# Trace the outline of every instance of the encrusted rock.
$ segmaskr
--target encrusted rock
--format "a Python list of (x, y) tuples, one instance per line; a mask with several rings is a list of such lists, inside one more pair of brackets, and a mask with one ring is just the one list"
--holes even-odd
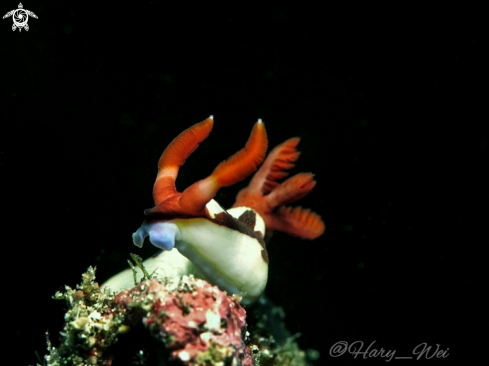
[[(253, 309), (253, 318), (257, 321), (252, 328), (251, 334), (247, 331), (246, 312), (236, 296), (232, 297), (206, 281), (192, 276), (173, 277), (160, 280), (155, 278), (144, 280), (131, 289), (115, 293), (106, 288), (100, 289), (95, 280), (95, 271), (91, 266), (83, 276), (83, 282), (74, 289), (66, 286), (65, 291), (56, 293), (54, 299), (65, 299), (69, 308), (65, 316), (65, 323), (59, 348), (53, 347), (48, 338), (48, 352), (44, 362), (46, 366), (74, 365), (79, 366), (98, 365), (105, 366), (127, 364), (150, 365), (230, 365), (234, 366), (271, 365), (307, 366), (305, 353), (301, 351), (283, 324), (283, 312), (264, 298)], [(119, 356), (116, 350), (118, 341), (136, 344), (141, 336), (138, 330), (143, 330), (151, 342), (144, 342), (146, 349), (133, 352), (131, 361)], [(152, 361), (147, 361), (151, 352), (155, 355)]]

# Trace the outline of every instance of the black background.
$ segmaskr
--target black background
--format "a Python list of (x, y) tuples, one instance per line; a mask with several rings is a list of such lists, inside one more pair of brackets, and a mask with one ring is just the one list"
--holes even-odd
[[(285, 310), (286, 322), (302, 348), (320, 350), (321, 356), (314, 364), (350, 363), (354, 356), (329, 357), (329, 348), (338, 341), (375, 343), (374, 349), (398, 350), (396, 356), (410, 356), (412, 348), (423, 342), (449, 352), (448, 358), (470, 358), (482, 354), (487, 337), (487, 225), (488, 184), (487, 135), (487, 40), (483, 31), (483, 10), (476, 7), (426, 7), (407, 2), (385, 3), (325, 2), (321, 7), (306, 3), (267, 5), (237, 4), (147, 2), (109, 3), (28, 1), (22, 4), (40, 18), (29, 20), (30, 31), (11, 31), (12, 18), (0, 21), (1, 84), (0, 89), (0, 160), (2, 215), (2, 315), (8, 342), (1, 347), (16, 355), (17, 365), (35, 364), (34, 350), (44, 355), (46, 329), (55, 345), (63, 323), (64, 304), (50, 298), (65, 285), (76, 286), (88, 265), (96, 265), (99, 282), (125, 268), (131, 251), (147, 258), (154, 250), (147, 244), (142, 251), (132, 245), (131, 235), (143, 221), (143, 209), (152, 207), (152, 190), (158, 158), (169, 142), (181, 131), (213, 114), (216, 119), (213, 132), (182, 168), (176, 185), (180, 190), (210, 174), (218, 163), (243, 147), (257, 117), (264, 119), (271, 148), (292, 136), (300, 136), (300, 158), (293, 172), (314, 172), (318, 185), (300, 204), (321, 214), (328, 231), (315, 241), (304, 241), (276, 232), (269, 245), (270, 269), (267, 295)], [(244, 182), (221, 190), (215, 198), (224, 206), (230, 207)], [(16, 1), (1, 1), (1, 15), (17, 7)]]

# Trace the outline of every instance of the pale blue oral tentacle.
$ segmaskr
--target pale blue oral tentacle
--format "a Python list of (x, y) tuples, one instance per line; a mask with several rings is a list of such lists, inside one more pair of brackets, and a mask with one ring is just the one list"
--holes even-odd
[(141, 226), (133, 235), (133, 244), (141, 248), (144, 242), (144, 240), (148, 235), (150, 241), (154, 246), (163, 250), (172, 250), (175, 244), (175, 239), (180, 236), (179, 228), (174, 223), (167, 221), (162, 222), (160, 221), (149, 223), (145, 220)]

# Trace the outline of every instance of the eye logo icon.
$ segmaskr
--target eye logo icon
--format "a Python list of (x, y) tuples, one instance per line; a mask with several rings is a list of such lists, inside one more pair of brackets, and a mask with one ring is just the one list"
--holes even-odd
[(12, 16), (14, 25), (13, 23), (12, 30), (15, 31), (18, 27), (19, 33), (23, 27), (27, 32), (29, 29), (29, 27), (27, 23), (28, 21), (29, 16), (30, 16), (37, 19), (39, 17), (32, 12), (23, 8), (23, 4), (19, 3), (18, 8), (9, 12), (3, 16), (3, 19)]

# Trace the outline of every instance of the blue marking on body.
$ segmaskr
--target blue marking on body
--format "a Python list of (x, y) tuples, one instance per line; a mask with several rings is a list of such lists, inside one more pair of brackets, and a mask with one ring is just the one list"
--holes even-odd
[(166, 221), (159, 221), (151, 223), (144, 221), (140, 228), (133, 234), (133, 243), (139, 247), (143, 247), (144, 239), (148, 236), (151, 243), (158, 248), (165, 250), (170, 250), (174, 248), (175, 242), (175, 237), (179, 231), (178, 227), (174, 223)]

